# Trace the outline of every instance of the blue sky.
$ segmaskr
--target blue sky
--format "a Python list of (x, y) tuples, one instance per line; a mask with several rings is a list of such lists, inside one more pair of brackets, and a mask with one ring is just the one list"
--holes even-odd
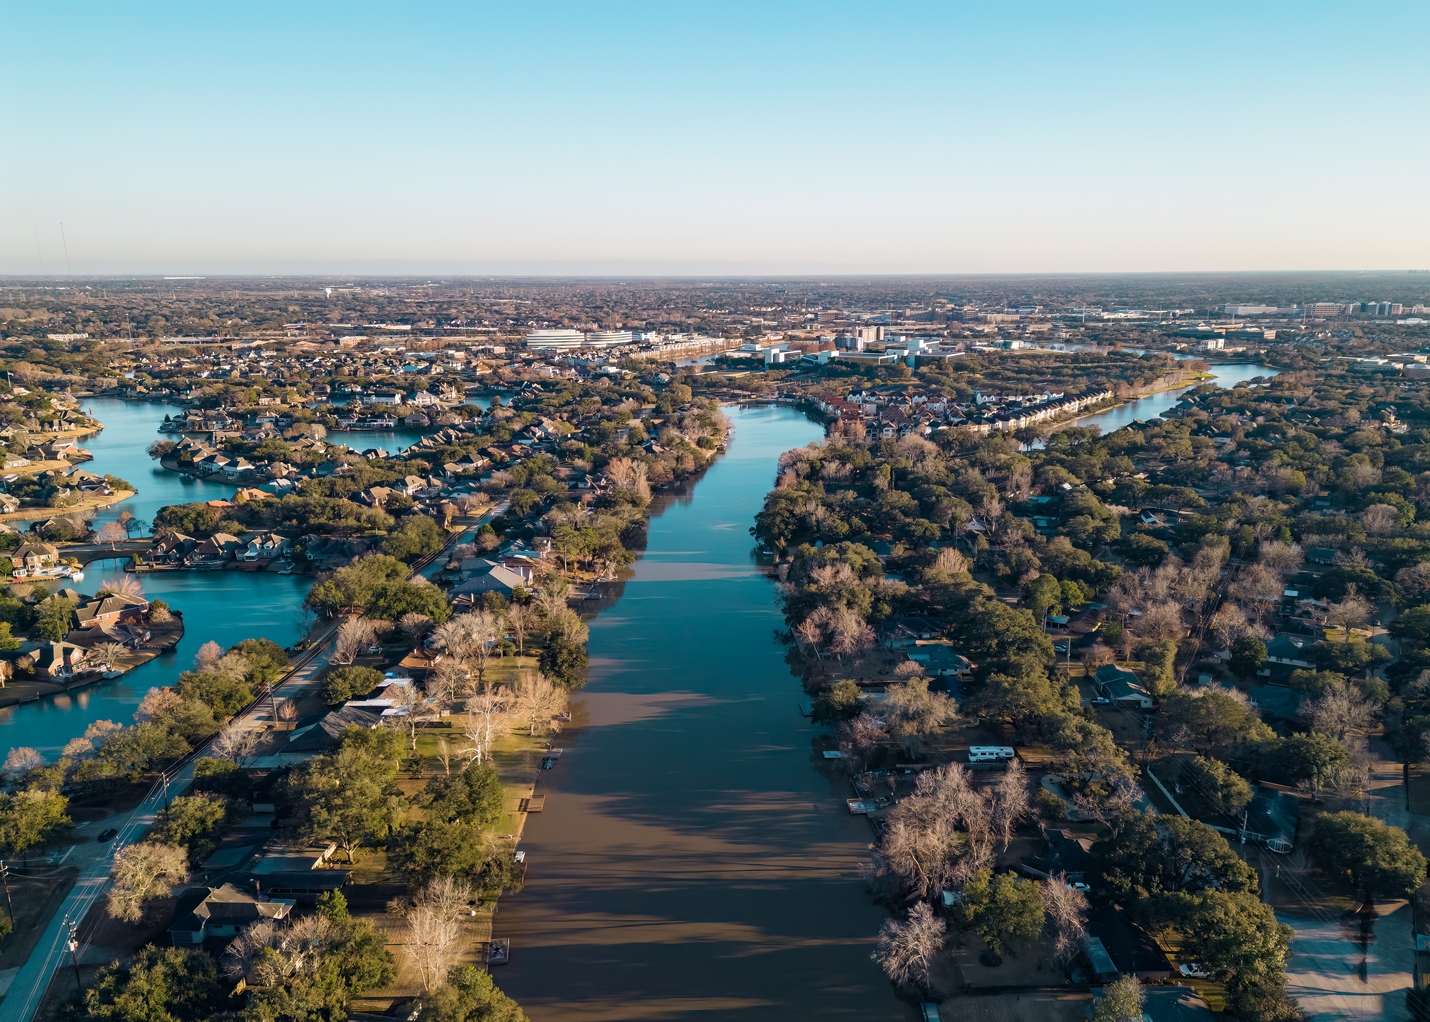
[(72, 272), (763, 273), (1430, 268), (1429, 5), (1284, 3), (783, 3), (25, 4), (6, 0), (0, 135), (0, 273), (64, 273), (66, 242)]

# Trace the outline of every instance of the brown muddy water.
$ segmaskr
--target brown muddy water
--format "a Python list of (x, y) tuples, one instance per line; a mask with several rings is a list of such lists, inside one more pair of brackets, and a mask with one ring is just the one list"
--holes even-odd
[(872, 832), (843, 808), (844, 788), (822, 775), (810, 746), (817, 729), (799, 712), (800, 686), (785, 662), (773, 584), (757, 570), (748, 529), (774, 479), (778, 454), (820, 437), (820, 427), (788, 408), (729, 408), (735, 431), (730, 450), (688, 492), (653, 509), (648, 546), (618, 600), (591, 620), (591, 681), (575, 698), (572, 726), (556, 742), (566, 751), (537, 786), (547, 797), (544, 811), (529, 818), (522, 844), (529, 866), (526, 889), (501, 900), (493, 934), (512, 939), (512, 960), (493, 975), (535, 1022), (614, 1022), (618, 1020), (909, 1020), (918, 1013), (898, 1000), (869, 954), (885, 912), (867, 897), (858, 875)]

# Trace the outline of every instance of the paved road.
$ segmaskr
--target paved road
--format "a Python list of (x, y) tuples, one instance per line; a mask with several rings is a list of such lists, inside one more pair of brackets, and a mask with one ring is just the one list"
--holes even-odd
[[(1357, 1022), (1382, 1019), (1400, 1022), (1411, 1017), (1405, 993), (1413, 984), (1415, 960), (1412, 911), (1404, 899), (1379, 904), (1363, 935), (1360, 921), (1338, 912), (1278, 911), (1278, 920), (1294, 927), (1293, 957), (1287, 969), (1288, 991), (1300, 1002), (1308, 1017), (1316, 1022)], [(1370, 815), (1406, 830), (1422, 848), (1430, 837), (1430, 821), (1405, 809), (1401, 767), (1380, 738), (1370, 742), (1372, 778), (1362, 809)], [(1314, 899), (1315, 878), (1309, 872), (1306, 877)]]
[[(165, 802), (166, 794), (162, 782), (156, 784), (144, 801), (130, 813), (113, 842), (107, 846), (88, 845), (78, 880), (51, 920), (25, 965), (20, 968), (0, 1006), (0, 1022), (29, 1022), (42, 1001), (56, 970), (71, 960), (67, 948), (68, 922), (72, 920), (80, 927), (89, 911), (108, 889), (114, 850), (138, 841), (154, 823)], [(315, 645), (297, 658), (295, 669), (275, 687), (282, 698), (305, 695), (326, 663), (326, 650), (336, 630), (337, 622), (333, 622), (316, 637)], [(171, 798), (183, 793), (193, 780), (193, 760), (207, 748), (207, 742), (168, 775), (167, 797)], [(270, 720), (270, 703), (265, 697), (248, 708), (229, 726), (244, 729), (262, 726)], [(81, 926), (81, 958), (88, 944)], [(115, 826), (113, 819), (102, 822), (107, 826)]]
[[(27, 962), (20, 968), (0, 1005), (0, 1022), (29, 1022), (43, 999), (55, 970), (68, 962), (67, 924), (72, 918), (78, 926), (108, 887), (114, 850), (139, 840), (154, 822), (166, 795), (160, 783), (130, 815), (111, 846), (87, 846), (88, 863), (83, 865), (78, 881), (51, 920)], [(274, 688), (280, 698), (301, 698), (311, 693), (317, 685), (339, 623), (336, 619), (314, 636), (314, 645), (295, 659), (294, 669)], [(265, 696), (238, 715), (229, 727), (245, 730), (260, 728), (272, 722), (271, 701)], [(461, 530), (451, 534), (440, 552), (413, 565), (414, 575), (444, 556), (464, 532), (506, 508), (505, 501), (477, 517), (463, 520)], [(168, 798), (182, 793), (193, 780), (193, 761), (209, 746), (206, 742), (169, 775)], [(81, 930), (81, 957), (87, 945)]]

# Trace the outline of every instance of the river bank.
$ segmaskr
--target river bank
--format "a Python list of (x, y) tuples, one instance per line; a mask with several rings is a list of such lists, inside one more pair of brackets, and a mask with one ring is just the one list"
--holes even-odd
[(864, 893), (859, 871), (868, 840), (868, 825), (846, 813), (834, 782), (817, 773), (811, 744), (816, 728), (799, 713), (796, 684), (774, 635), (784, 624), (771, 598), (771, 583), (756, 563), (747, 529), (774, 479), (779, 454), (823, 436), (822, 427), (790, 407), (769, 404), (726, 407), (734, 428), (725, 454), (697, 480), (653, 502), (646, 549), (590, 625), (591, 680), (573, 698), (571, 723), (558, 740), (565, 754), (539, 776), (545, 809), (527, 820), (521, 846), (531, 867), (524, 891), (503, 897), (495, 931), (512, 940), (512, 961), (499, 980), (534, 1022), (671, 1017), (697, 1012), (755, 1020), (850, 1017), (893, 1020), (914, 1017), (893, 995), (868, 953), (884, 914)]
[[(9, 680), (0, 691), (0, 710), (49, 697), (60, 698), (98, 684), (117, 679), (106, 677), (101, 672), (91, 676), (62, 683), (29, 679)], [(121, 672), (118, 679), (177, 647), (184, 635), (183, 618), (181, 610), (168, 621), (147, 625), (152, 638), (142, 648), (129, 651), (116, 662), (111, 662), (110, 667)]]

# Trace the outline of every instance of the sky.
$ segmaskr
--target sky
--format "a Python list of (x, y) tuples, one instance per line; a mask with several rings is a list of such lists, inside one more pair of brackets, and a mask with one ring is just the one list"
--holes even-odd
[(284, 3), (0, 3), (6, 56), (0, 94), (0, 273), (714, 274), (1047, 272), (1430, 268), (1430, 3), (1214, 2), (1060, 3), (732, 2)]

